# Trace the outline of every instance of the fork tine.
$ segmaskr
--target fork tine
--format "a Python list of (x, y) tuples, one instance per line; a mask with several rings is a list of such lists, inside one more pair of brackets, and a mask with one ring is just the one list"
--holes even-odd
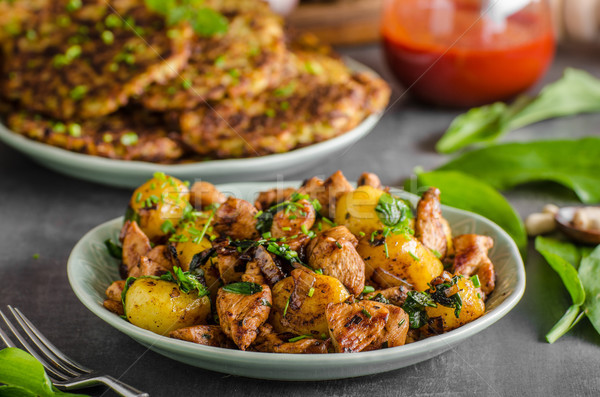
[(2, 340), (7, 347), (17, 347), (3, 330), (0, 327), (0, 339), (2, 339)]
[(8, 305), (9, 309), (21, 327), (33, 343), (45, 356), (49, 361), (63, 371), (67, 375), (76, 377), (82, 375), (82, 373), (74, 372), (74, 369), (68, 368), (54, 352), (48, 349), (48, 348), (33, 331), (28, 328), (28, 324), (24, 322), (24, 320), (20, 318), (20, 314), (16, 312), (16, 309)]
[[(68, 357), (49, 341), (18, 308), (14, 308), (9, 305), (8, 307), (19, 322), (25, 331), (41, 350), (46, 350), (34, 341), (37, 339), (41, 344), (43, 344), (50, 355), (72, 367), (73, 369), (88, 374), (94, 371), (76, 362)], [(22, 320), (26, 326), (23, 325), (20, 320)], [(27, 331), (30, 330), (32, 334)]]
[(8, 327), (17, 339), (27, 351), (41, 363), (45, 368), (49, 374), (50, 374), (55, 378), (61, 380), (67, 380), (67, 377), (64, 376), (55, 371), (52, 366), (45, 361), (27, 342), (18, 331), (12, 323), (8, 319), (0, 309), (0, 315)]

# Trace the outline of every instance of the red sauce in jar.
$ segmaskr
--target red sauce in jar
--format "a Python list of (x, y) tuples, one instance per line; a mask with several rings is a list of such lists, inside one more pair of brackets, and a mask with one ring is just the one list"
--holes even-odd
[[(427, 102), (446, 106), (469, 107), (511, 98), (529, 88), (547, 69), (553, 57), (555, 45), (548, 8), (545, 3), (535, 3), (509, 17), (501, 31), (492, 29), (499, 26), (484, 18), (479, 18), (481, 14), (479, 2), (471, 0), (387, 0), (384, 9), (382, 30), (385, 52), (390, 66), (399, 79), (416, 97)], [(439, 9), (441, 4), (448, 9)]]

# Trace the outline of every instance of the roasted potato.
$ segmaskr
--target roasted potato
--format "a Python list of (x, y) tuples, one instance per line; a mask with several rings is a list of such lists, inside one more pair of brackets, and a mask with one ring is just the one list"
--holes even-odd
[(273, 307), (271, 311), (271, 322), (276, 332), (291, 332), (298, 335), (312, 334), (318, 336), (328, 333), (327, 319), (325, 313), (328, 304), (344, 302), (350, 295), (342, 283), (336, 278), (319, 274), (303, 269), (292, 270), (292, 276), (282, 280), (273, 286)]
[[(384, 237), (380, 234), (373, 239), (368, 235), (360, 239), (357, 250), (365, 262), (365, 271), (366, 279), (370, 280), (375, 269), (379, 268), (406, 281), (409, 286), (416, 290), (425, 290), (430, 281), (441, 274), (443, 270), (443, 265), (437, 257), (410, 234), (390, 232), (388, 236)], [(381, 285), (383, 289), (391, 286)]]
[(130, 200), (128, 211), (133, 213), (127, 217), (138, 220), (139, 226), (149, 239), (153, 241), (157, 241), (168, 234), (168, 229), (164, 225), (167, 220), (174, 226), (183, 215), (185, 209), (189, 204), (189, 190), (186, 184), (176, 178), (159, 173), (155, 173), (154, 177), (135, 190)]
[(207, 230), (202, 237), (202, 232), (208, 219), (209, 213), (207, 212), (202, 216), (198, 216), (195, 221), (185, 222), (180, 222), (174, 230), (169, 244), (171, 254), (178, 266), (187, 271), (192, 260), (195, 255), (207, 249), (211, 248), (212, 245), (210, 239), (216, 237), (216, 234)]
[[(458, 280), (456, 284), (456, 290), (460, 297), (462, 302), (462, 306), (458, 318), (456, 317), (454, 308), (437, 304), (437, 307), (426, 307), (426, 313), (430, 319), (434, 319), (440, 317), (442, 321), (442, 331), (446, 332), (459, 327), (476, 319), (484, 314), (485, 310), (485, 304), (479, 288), (476, 288), (470, 278), (462, 276), (458, 276)], [(436, 283), (450, 283), (452, 276), (445, 271), (443, 275), (432, 281), (432, 288), (428, 290), (430, 294), (434, 292), (436, 287)]]
[(211, 312), (210, 300), (207, 296), (199, 297), (196, 292), (186, 293), (182, 292), (176, 284), (168, 281), (145, 278), (139, 278), (132, 283), (126, 293), (125, 300), (125, 311), (127, 319), (133, 324), (161, 335), (165, 335), (174, 330), (195, 325), (205, 324)]

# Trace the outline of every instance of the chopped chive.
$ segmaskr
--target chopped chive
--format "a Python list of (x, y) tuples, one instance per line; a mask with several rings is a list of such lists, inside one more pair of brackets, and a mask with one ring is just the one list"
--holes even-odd
[(323, 274), (323, 270), (322, 269), (318, 269), (314, 271), (316, 272), (315, 273), (322, 275)]
[(132, 133), (127, 133), (122, 135), (120, 139), (120, 141), (124, 146), (128, 146), (136, 144), (138, 141), (138, 136), (136, 133), (130, 132)]
[(312, 335), (301, 335), (296, 337), (295, 337), (288, 340), (288, 342), (293, 343), (291, 342), (296, 342), (300, 340), (308, 338), (312, 338)]
[(470, 278), (475, 288), (479, 288), (481, 285), (479, 278), (477, 274), (476, 274)]
[(439, 259), (441, 259), (442, 256), (440, 252), (434, 249), (430, 249), (433, 254)]
[(69, 94), (70, 98), (76, 101), (83, 99), (88, 90), (88, 88), (84, 85), (79, 85), (75, 87), (69, 92)]
[(142, 193), (140, 192), (138, 192), (136, 196), (136, 200), (135, 198), (136, 203), (140, 202), (140, 201), (142, 197)]
[(258, 212), (256, 215), (255, 214), (253, 218), (256, 219), (262, 215), (263, 213), (263, 211), (261, 210), (259, 211)]
[(398, 324), (399, 328), (400, 327), (405, 323), (405, 319), (402, 319)]
[(377, 231), (373, 231), (371, 234), (370, 239), (371, 242), (374, 242), (375, 235), (377, 234)]
[(315, 290), (314, 287), (311, 287), (309, 290), (308, 295), (307, 293), (308, 297), (312, 297), (314, 293)]
[(169, 220), (165, 220), (161, 226), (160, 228), (163, 233), (166, 234), (170, 233), (175, 232), (175, 229), (172, 222)]
[(481, 299), (481, 295), (482, 294), (478, 293), (477, 294), (478, 299)]
[(333, 227), (337, 226), (336, 225), (334, 222), (329, 219), (325, 217), (323, 217), (323, 221), (329, 225)]
[(37, 260), (38, 258), (39, 260), (40, 254), (37, 253), (33, 255), (33, 259)]
[(335, 242), (337, 243), (335, 243), (338, 248), (341, 249), (343, 248), (341, 244), (337, 241)]
[(362, 311), (362, 312), (367, 318), (371, 318), (372, 316), (367, 310), (363, 308)]
[(282, 230), (285, 231), (291, 231), (291, 227), (282, 227)]
[(285, 317), (286, 316), (290, 301), (291, 297), (291, 294), (287, 301), (283, 312), (283, 317)]
[(73, 123), (68, 126), (68, 134), (74, 137), (80, 137), (81, 135), (81, 127), (79, 124)]
[(317, 225), (317, 227), (318, 231), (322, 231), (322, 223), (319, 221)]
[(307, 235), (309, 234), (309, 232), (306, 225), (304, 224), (302, 224), (301, 227), (302, 234), (303, 233)]
[(110, 45), (114, 43), (114, 35), (111, 31), (107, 30), (106, 30), (102, 32), (101, 36), (102, 40), (106, 45)]
[(415, 254), (411, 251), (409, 251), (409, 255), (415, 260), (418, 262), (420, 261), (420, 258)]
[(371, 293), (375, 291), (375, 288), (371, 286), (365, 286), (362, 292), (364, 294)]
[(360, 231), (359, 234), (360, 237), (364, 237), (365, 235), (366, 234), (362, 231)]
[(262, 237), (266, 239), (272, 238), (271, 237), (271, 232), (266, 232), (262, 234)]

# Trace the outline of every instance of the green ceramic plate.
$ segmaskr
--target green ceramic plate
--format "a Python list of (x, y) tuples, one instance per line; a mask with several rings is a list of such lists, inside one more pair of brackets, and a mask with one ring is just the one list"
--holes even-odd
[[(283, 380), (321, 380), (354, 377), (389, 371), (414, 364), (438, 355), (491, 325), (509, 312), (522, 297), (525, 287), (525, 271), (518, 249), (510, 237), (498, 226), (479, 215), (444, 206), (443, 212), (455, 235), (470, 233), (486, 234), (494, 238), (495, 245), (489, 254), (496, 267), (497, 277), (496, 289), (488, 301), (485, 315), (469, 324), (447, 333), (404, 346), (367, 352), (339, 354), (309, 355), (276, 354), (231, 350), (199, 345), (158, 335), (135, 326), (103, 308), (104, 291), (111, 282), (119, 278), (117, 261), (108, 254), (103, 242), (108, 238), (116, 239), (123, 221), (118, 218), (100, 225), (88, 232), (75, 246), (68, 261), (68, 275), (72, 288), (82, 303), (96, 315), (111, 325), (150, 349), (171, 358), (194, 366), (225, 373), (256, 378)], [(273, 187), (275, 183), (239, 183), (219, 186), (220, 191), (253, 201), (257, 193)], [(415, 203), (417, 197), (402, 191), (393, 192)], [(298, 181), (284, 185), (298, 186)]]
[[(370, 132), (381, 118), (381, 114), (373, 114), (355, 128), (335, 138), (285, 153), (253, 158), (208, 161), (182, 164), (164, 165), (147, 162), (116, 160), (72, 152), (28, 139), (21, 135), (12, 132), (0, 123), (0, 141), (23, 153), (37, 162), (55, 171), (77, 178), (113, 186), (134, 188), (140, 185), (152, 176), (154, 172), (160, 171), (178, 178), (192, 181), (197, 178), (214, 183), (225, 183), (239, 181), (273, 180), (280, 175), (296, 174), (310, 168), (316, 164), (347, 149)], [(344, 60), (352, 70), (365, 71), (376, 75), (376, 73), (361, 63), (348, 58)]]

